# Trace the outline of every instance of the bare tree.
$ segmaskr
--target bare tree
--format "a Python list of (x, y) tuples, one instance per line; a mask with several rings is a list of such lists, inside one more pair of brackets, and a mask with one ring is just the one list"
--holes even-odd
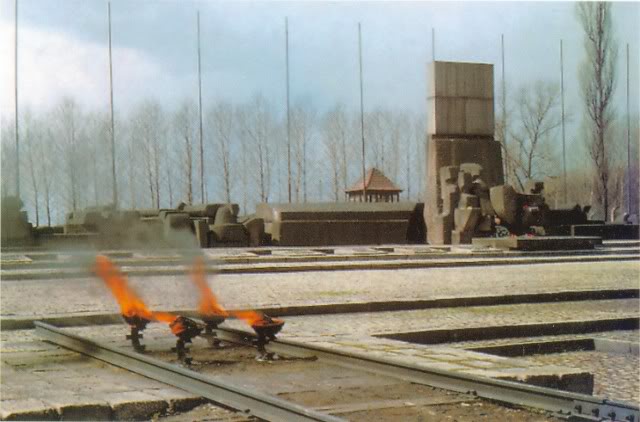
[(0, 168), (1, 180), (1, 194), (3, 198), (14, 194), (15, 186), (15, 167), (16, 163), (15, 156), (15, 122), (7, 120), (2, 115), (2, 122), (0, 125), (1, 130), (0, 141), (0, 145), (1, 151), (0, 156), (1, 164)]
[(342, 105), (338, 105), (324, 115), (322, 123), (322, 138), (328, 160), (331, 164), (333, 198), (335, 202), (339, 202), (341, 195), (341, 191), (347, 187), (348, 163), (347, 135), (348, 127), (348, 118)]
[[(519, 147), (514, 141), (509, 138), (513, 129), (512, 127), (513, 121), (517, 116), (518, 110), (513, 106), (514, 102), (510, 100), (511, 92), (511, 88), (510, 84), (505, 82), (504, 93), (500, 89), (497, 93), (496, 102), (497, 107), (495, 119), (495, 128), (494, 132), (496, 141), (500, 142), (502, 149), (505, 180), (511, 184), (511, 181), (515, 179), (515, 163), (518, 159), (519, 151)], [(503, 97), (510, 101), (503, 101)], [(506, 107), (508, 103), (511, 107)]]
[(163, 114), (161, 107), (155, 100), (146, 100), (137, 106), (131, 117), (131, 127), (132, 135), (139, 143), (144, 153), (143, 157), (149, 193), (150, 207), (160, 208), (161, 195), (160, 194), (161, 146), (162, 142), (161, 139), (164, 133)]
[(382, 109), (379, 107), (370, 112), (365, 114), (365, 133), (367, 157), (367, 161), (372, 165), (384, 171), (385, 161), (385, 143), (386, 145), (385, 135), (386, 117)]
[(41, 179), (43, 188), (44, 202), (47, 219), (47, 225), (51, 227), (52, 221), (52, 210), (54, 193), (52, 187), (52, 183), (56, 178), (58, 170), (58, 166), (55, 165), (55, 161), (52, 157), (54, 153), (52, 146), (54, 143), (54, 137), (51, 129), (47, 129), (46, 142), (43, 142), (38, 150), (39, 154), (38, 159), (42, 165)]
[(546, 82), (539, 81), (531, 86), (522, 88), (517, 98), (518, 108), (518, 119), (515, 130), (511, 134), (511, 138), (518, 149), (512, 153), (511, 161), (513, 168), (513, 174), (520, 188), (524, 189), (526, 181), (541, 177), (545, 174), (544, 165), (549, 163), (553, 156), (549, 139), (554, 130), (560, 126), (561, 120), (556, 110), (559, 103), (559, 91), (556, 85)]
[(183, 162), (184, 170), (184, 175), (186, 190), (186, 202), (193, 203), (193, 141), (196, 137), (196, 116), (195, 112), (196, 108), (192, 101), (185, 100), (178, 110), (175, 116), (174, 122), (176, 134), (183, 142), (184, 150)]
[(617, 55), (617, 47), (613, 37), (613, 30), (611, 16), (611, 3), (599, 2), (579, 2), (576, 6), (578, 19), (584, 31), (585, 39), (584, 43), (586, 56), (584, 62), (580, 68), (580, 84), (588, 118), (587, 119), (586, 141), (589, 148), (589, 153), (595, 168), (597, 182), (597, 201), (602, 205), (605, 219), (609, 209), (609, 179), (611, 171), (607, 141), (607, 133), (613, 118), (611, 101), (615, 86), (615, 63)]
[(105, 202), (111, 202), (112, 198), (110, 194), (111, 184), (110, 159), (105, 159), (106, 155), (110, 149), (110, 116), (105, 112), (91, 112), (86, 115), (85, 119), (88, 133), (87, 154), (91, 157), (90, 176), (92, 184), (93, 196), (93, 201), (95, 205)]
[(231, 194), (234, 180), (232, 176), (232, 164), (231, 147), (235, 129), (234, 127), (235, 123), (233, 106), (227, 102), (219, 102), (213, 106), (209, 113), (208, 120), (213, 132), (214, 149), (217, 164), (221, 164), (222, 170), (221, 175), (223, 184), (224, 196), (226, 202), (231, 204)]
[(406, 190), (407, 198), (411, 196), (412, 179), (416, 176), (412, 171), (412, 163), (417, 151), (416, 150), (413, 141), (414, 139), (412, 122), (409, 113), (402, 111), (395, 114), (393, 121), (391, 139), (393, 143), (392, 152), (396, 158), (397, 162), (392, 171), (392, 181), (397, 182), (400, 175), (400, 169), (404, 159), (404, 167), (406, 179)]
[(405, 115), (401, 112), (393, 112), (388, 109), (385, 113), (386, 117), (385, 119), (387, 135), (385, 137), (388, 141), (388, 154), (387, 164), (384, 170), (385, 174), (393, 181), (397, 184), (401, 163), (403, 159), (401, 149), (406, 145), (408, 122)]
[[(426, 119), (422, 113), (416, 113), (412, 118), (412, 142), (408, 150), (412, 155), (415, 162), (414, 169), (411, 173), (411, 177), (416, 178), (417, 186), (415, 197), (419, 202), (423, 195), (423, 188), (426, 175), (424, 166), (427, 161), (426, 156)], [(411, 200), (410, 190), (408, 185), (407, 199)]]
[(29, 178), (32, 190), (34, 211), (35, 211), (35, 225), (39, 227), (40, 223), (39, 191), (40, 183), (40, 164), (36, 158), (37, 150), (40, 148), (41, 142), (40, 124), (34, 118), (33, 114), (29, 108), (24, 112), (23, 119), (24, 124), (20, 127), (24, 128), (24, 135), (21, 137), (24, 147)]
[[(138, 141), (135, 136), (134, 131), (131, 130), (130, 123), (124, 130), (128, 132), (127, 134), (126, 153), (124, 157), (124, 162), (126, 162), (126, 170), (127, 183), (121, 184), (119, 185), (126, 187), (129, 192), (129, 206), (134, 209), (138, 207), (137, 199), (139, 196), (137, 193), (137, 181), (139, 180), (138, 173), (139, 150)], [(124, 194), (120, 200), (124, 199)]]
[[(617, 216), (621, 216), (627, 209), (625, 206), (627, 202), (626, 191), (626, 183), (629, 176), (627, 169), (627, 159), (626, 128), (623, 124), (623, 120), (619, 119), (611, 123), (607, 135), (608, 152), (610, 167), (610, 173), (608, 187), (610, 213), (605, 217), (611, 217), (612, 221)], [(637, 157), (637, 144), (632, 147), (632, 155), (634, 151), (636, 154), (631, 156)], [(637, 121), (635, 124), (637, 130)]]
[(272, 181), (271, 174), (273, 160), (272, 151), (273, 153), (272, 138), (274, 127), (274, 121), (267, 102), (265, 98), (260, 94), (254, 96), (251, 102), (240, 107), (238, 115), (238, 123), (244, 139), (247, 141), (249, 159), (251, 160), (247, 170), (251, 171), (257, 186), (260, 202), (268, 202), (270, 194)]
[(315, 110), (308, 106), (297, 104), (293, 109), (291, 115), (292, 136), (294, 144), (295, 176), (294, 184), (295, 197), (295, 201), (299, 203), (302, 198), (302, 202), (307, 202), (307, 149), (313, 138), (315, 127), (316, 114)]
[(80, 168), (86, 163), (81, 163), (81, 155), (79, 138), (80, 136), (80, 127), (82, 119), (78, 106), (75, 100), (69, 97), (64, 97), (56, 108), (56, 118), (58, 126), (58, 135), (60, 151), (64, 162), (64, 167), (68, 178), (67, 187), (67, 200), (70, 207), (74, 212), (78, 208), (80, 201), (80, 189), (79, 185), (80, 181)]

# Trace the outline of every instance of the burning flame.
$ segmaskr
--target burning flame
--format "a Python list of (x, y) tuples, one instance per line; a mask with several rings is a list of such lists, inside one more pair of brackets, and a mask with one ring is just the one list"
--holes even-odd
[(255, 311), (249, 310), (243, 310), (241, 311), (231, 311), (231, 315), (235, 317), (244, 321), (251, 326), (257, 325), (264, 320), (263, 314)]
[(122, 274), (119, 270), (106, 256), (98, 255), (96, 258), (95, 272), (105, 283), (109, 288), (120, 306), (121, 312), (125, 317), (138, 317), (153, 321), (158, 321), (170, 324), (176, 320), (177, 316), (164, 312), (154, 312), (148, 309), (142, 300), (128, 284), (126, 276)]
[(242, 320), (252, 326), (258, 324), (265, 319), (263, 314), (258, 312), (249, 310), (237, 311), (227, 311), (220, 305), (215, 296), (209, 287), (206, 281), (205, 263), (203, 257), (199, 256), (194, 261), (194, 265), (191, 274), (191, 279), (198, 288), (200, 293), (199, 313), (204, 316), (209, 315), (215, 315), (225, 317), (232, 316)]
[(200, 256), (194, 260), (194, 265), (190, 275), (193, 282), (199, 290), (200, 294), (200, 302), (198, 310), (201, 315), (206, 316), (210, 316), (214, 315), (218, 316), (227, 317), (229, 314), (218, 302), (216, 297), (206, 282), (206, 275), (204, 259)]
[[(126, 277), (106, 256), (98, 255), (94, 269), (96, 273), (104, 282), (111, 291), (119, 305), (123, 316), (131, 318), (137, 317), (152, 321), (162, 322), (169, 325), (173, 334), (178, 336), (187, 328), (179, 316), (166, 312), (155, 312), (148, 309), (142, 300), (129, 285)], [(269, 318), (260, 312), (250, 310), (226, 311), (218, 302), (216, 297), (208, 286), (206, 279), (205, 265), (202, 257), (197, 257), (191, 272), (191, 278), (200, 291), (199, 313), (204, 316), (219, 316), (226, 317), (231, 316), (242, 320), (253, 327), (268, 325), (275, 322), (282, 324), (282, 320)]]
[(96, 259), (95, 272), (105, 283), (109, 288), (120, 306), (122, 314), (127, 317), (133, 317), (137, 316), (149, 320), (153, 320), (153, 313), (148, 309), (144, 303), (128, 285), (127, 279), (109, 259), (105, 256), (99, 255)]

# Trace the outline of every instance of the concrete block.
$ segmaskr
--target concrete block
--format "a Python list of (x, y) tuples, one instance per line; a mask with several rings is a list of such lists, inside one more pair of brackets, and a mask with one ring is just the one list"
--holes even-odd
[(455, 136), (470, 135), (476, 135), (493, 136), (495, 128), (494, 123), (494, 109), (493, 100), (487, 99), (454, 98), (450, 97), (435, 97), (428, 99), (429, 121), (428, 129), (430, 134)]
[(205, 217), (214, 218), (218, 209), (225, 204), (219, 204), (205, 204), (185, 205), (182, 209), (183, 212), (188, 213), (190, 217)]
[(494, 105), (493, 100), (477, 99), (467, 99), (465, 102), (464, 121), (465, 134), (493, 136), (495, 130), (494, 113)]
[(162, 388), (164, 389), (152, 390), (145, 390), (144, 392), (164, 400), (169, 404), (168, 410), (170, 413), (187, 411), (207, 402), (207, 399), (189, 392), (175, 388)]
[(539, 368), (516, 368), (494, 369), (470, 369), (463, 372), (473, 375), (478, 375), (483, 377), (501, 379), (507, 381), (516, 381), (526, 384), (583, 394), (593, 394), (593, 374), (575, 369), (563, 368), (551, 366), (547, 366)]
[(460, 198), (458, 204), (459, 209), (460, 208), (469, 208), (467, 207), (475, 208), (479, 208), (480, 206), (480, 202), (478, 197), (474, 195), (464, 193), (459, 196), (461, 197)]
[(501, 185), (490, 188), (490, 199), (497, 216), (501, 218), (505, 222), (509, 224), (514, 224), (517, 217), (517, 193), (513, 187), (509, 185)]
[(84, 402), (67, 403), (65, 404), (55, 405), (57, 411), (60, 416), (60, 420), (67, 421), (108, 421), (112, 419), (112, 411), (110, 406), (105, 403), (89, 402), (89, 400), (84, 400)]
[(458, 186), (462, 194), (469, 194), (471, 193), (472, 183), (472, 176), (469, 172), (461, 171), (460, 171), (458, 175)]
[(251, 218), (243, 222), (243, 224), (248, 233), (249, 241), (249, 245), (253, 247), (260, 246), (264, 243), (265, 225), (263, 218)]
[(456, 245), (471, 244), (473, 237), (473, 232), (469, 231), (461, 231), (455, 230), (451, 232), (451, 244)]
[(239, 246), (249, 246), (250, 239), (249, 238), (249, 234), (243, 225), (239, 224), (218, 224), (209, 226), (214, 235), (213, 240), (215, 245), (224, 244)]
[(212, 246), (208, 244), (209, 227), (206, 220), (200, 219), (198, 220), (194, 220), (195, 235), (200, 248), (206, 248)]
[[(466, 208), (456, 208), (453, 216), (455, 225), (456, 231), (461, 232), (472, 232), (477, 223), (480, 216), (480, 208), (474, 208), (468, 207)], [(471, 243), (471, 239), (469, 239), (469, 243)]]
[(50, 420), (58, 420), (58, 415), (54, 409), (49, 405), (40, 400), (29, 398), (28, 399), (12, 400), (2, 400), (0, 403), (0, 419), (13, 421), (22, 420), (35, 420), (39, 421)]
[(528, 251), (543, 250), (589, 250), (602, 243), (602, 239), (598, 237), (585, 237), (559, 236), (533, 237), (522, 236), (518, 237), (492, 238), (473, 238), (472, 244), (479, 246), (488, 246), (499, 249), (510, 250), (524, 250)]
[(168, 408), (168, 403), (165, 401), (146, 393), (135, 391), (133, 392), (106, 394), (102, 398), (108, 402), (111, 407), (113, 419), (120, 420), (147, 420), (157, 414), (163, 414)]
[(473, 181), (474, 179), (480, 178), (484, 178), (484, 170), (481, 164), (474, 162), (470, 162), (468, 163), (464, 163), (460, 164), (460, 171), (462, 172), (469, 173)]
[(494, 98), (493, 65), (480, 63), (468, 63), (436, 61), (432, 62), (427, 65), (427, 81), (428, 97), (442, 96), (447, 97)]

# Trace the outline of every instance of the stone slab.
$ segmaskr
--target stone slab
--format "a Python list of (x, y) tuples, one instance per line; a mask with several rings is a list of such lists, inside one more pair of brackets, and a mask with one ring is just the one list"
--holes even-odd
[(164, 413), (168, 408), (168, 403), (164, 400), (158, 398), (146, 393), (137, 392), (115, 393), (106, 393), (99, 398), (106, 401), (111, 405), (113, 418), (117, 420), (146, 420), (151, 418), (155, 415)]
[(596, 245), (602, 245), (602, 238), (598, 237), (579, 236), (581, 237), (565, 236), (533, 237), (529, 236), (511, 236), (502, 238), (473, 238), (471, 243), (475, 246), (489, 247), (506, 250), (536, 251), (551, 250), (585, 250), (594, 249)]
[(493, 64), (435, 61), (427, 64), (428, 97), (467, 97), (476, 98), (493, 99), (494, 95)]
[(150, 390), (145, 391), (154, 396), (165, 400), (168, 404), (168, 412), (170, 413), (187, 411), (192, 409), (209, 401), (208, 400), (200, 396), (175, 388), (162, 388), (164, 389)]
[(58, 414), (52, 409), (50, 405), (40, 400), (29, 398), (28, 399), (10, 400), (2, 400), (0, 403), (0, 419), (5, 420), (17, 421), (18, 420), (35, 420), (39, 421), (50, 420), (58, 420)]
[(597, 236), (607, 240), (612, 239), (638, 239), (640, 236), (639, 225), (635, 224), (587, 224), (583, 225), (572, 225), (570, 231), (571, 235), (576, 236)]
[(475, 136), (494, 136), (494, 106), (493, 99), (464, 98), (434, 97), (428, 99), (429, 118), (428, 123), (429, 133), (437, 135), (458, 136), (470, 135)]
[(90, 402), (89, 400), (84, 400), (83, 402), (79, 402), (54, 405), (60, 416), (60, 420), (67, 421), (107, 421), (112, 420), (112, 411), (109, 405), (105, 403)]

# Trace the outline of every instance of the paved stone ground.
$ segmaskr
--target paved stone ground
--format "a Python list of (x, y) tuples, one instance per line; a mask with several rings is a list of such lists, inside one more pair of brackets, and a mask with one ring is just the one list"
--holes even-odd
[[(228, 308), (258, 307), (413, 299), (422, 299), (606, 289), (639, 289), (640, 261), (561, 264), (381, 271), (357, 271), (224, 275), (210, 278), (210, 284)], [(431, 309), (416, 311), (289, 317), (281, 336), (330, 348), (355, 351), (423, 366), (512, 379), (542, 379), (550, 374), (583, 374), (581, 365), (568, 365), (581, 369), (562, 369), (545, 362), (526, 359), (511, 359), (458, 350), (448, 346), (428, 346), (372, 337), (377, 334), (449, 328), (460, 328), (543, 322), (634, 317), (640, 314), (637, 299), (590, 302), (573, 302), (461, 308)], [(53, 377), (56, 371), (67, 371), (72, 364), (70, 379), (82, 387), (85, 374), (89, 384), (96, 387), (117, 384), (120, 379), (102, 375), (111, 368), (95, 368), (95, 363), (80, 362), (63, 354), (44, 368), (35, 366), (30, 377), (24, 377), (19, 366), (35, 353), (56, 355), (60, 352), (40, 348), (43, 343), (33, 339), (33, 330), (0, 332), (2, 343), (2, 377), (3, 409), (20, 406), (26, 409), (42, 407), (42, 399), (20, 403), (18, 397), (24, 397), (26, 389), (6, 398), (7, 385), (24, 386), (33, 382), (52, 393), (60, 392), (61, 402), (58, 407), (71, 412), (77, 403), (67, 397), (73, 393), (38, 377)], [(31, 317), (118, 311), (118, 306), (98, 279), (70, 279), (45, 281), (2, 281), (1, 315)], [(185, 277), (134, 277), (131, 282), (153, 309), (174, 309), (195, 308), (197, 298)], [(169, 409), (173, 393), (146, 381), (141, 385), (139, 381), (131, 380), (131, 387), (140, 392), (139, 403), (154, 403), (158, 408)], [(77, 329), (99, 337), (121, 342), (127, 329), (124, 325)], [(619, 371), (637, 364), (637, 360), (612, 361), (603, 357), (599, 365)], [(148, 332), (149, 338), (171, 340), (168, 328), (153, 323)], [(112, 412), (130, 408), (117, 397), (105, 404)], [(639, 385), (626, 376), (619, 385), (624, 394), (635, 394), (629, 384)], [(231, 321), (224, 324), (247, 329), (241, 322)]]
[(636, 355), (618, 354), (593, 351), (576, 352), (531, 356), (523, 358), (524, 361), (544, 364), (557, 365), (565, 367), (587, 369), (594, 374), (594, 395), (601, 395), (638, 404), (640, 403), (640, 358)]
[[(604, 352), (591, 350), (564, 353), (536, 354), (517, 358), (520, 360), (534, 364), (546, 364), (587, 370), (594, 374), (594, 394), (610, 397), (635, 403), (640, 403), (640, 361), (637, 354)], [(590, 338), (628, 342), (640, 344), (640, 330), (624, 330), (573, 335), (545, 336), (530, 338), (508, 338), (480, 341), (470, 341), (447, 344), (448, 347), (463, 349), (471, 349), (492, 346), (533, 342), (561, 341)]]
[[(596, 332), (585, 334), (574, 334), (534, 337), (537, 342), (549, 341), (570, 340), (574, 339), (593, 338), (600, 338), (610, 340), (629, 342), (634, 342), (640, 344), (640, 330), (623, 330), (619, 331)], [(472, 348), (492, 346), (524, 342), (522, 338), (502, 338), (497, 339), (478, 341), (467, 341), (454, 343), (450, 343), (450, 347), (467, 349)]]
[[(231, 308), (260, 307), (416, 299), (427, 299), (582, 290), (639, 288), (640, 261), (619, 262), (523, 265), (486, 267), (415, 269), (385, 271), (348, 271), (264, 274), (245, 274), (209, 276), (210, 284), (224, 306)], [(45, 281), (29, 280), (3, 282), (0, 310), (2, 316), (19, 316), (79, 314), (97, 312), (118, 312), (118, 306), (100, 280), (93, 278)], [(187, 309), (197, 307), (197, 293), (186, 276), (132, 277), (131, 282), (149, 306), (155, 309)]]
[[(543, 383), (547, 382), (550, 375), (576, 374), (581, 371), (567, 371), (543, 361), (506, 358), (456, 349), (449, 345), (431, 346), (371, 337), (377, 334), (390, 334), (400, 332), (477, 327), (487, 327), (528, 323), (548, 323), (597, 319), (638, 317), (638, 301), (634, 299), (598, 301), (594, 311), (594, 302), (576, 302), (510, 305), (394, 312), (347, 314), (289, 317), (280, 338), (301, 341), (319, 346), (394, 359), (407, 363), (480, 375), (532, 381), (532, 377), (540, 377)], [(120, 346), (129, 345), (123, 339), (128, 329), (123, 325), (72, 329), (80, 334), (109, 340)], [(168, 329), (160, 324), (154, 324), (145, 333), (146, 338), (165, 342), (167, 349), (173, 340)], [(224, 324), (234, 328), (247, 329), (246, 325), (238, 321), (228, 321)], [(620, 387), (631, 391), (633, 387), (631, 379), (621, 383)], [(608, 336), (603, 333), (596, 334), (604, 338), (620, 338), (620, 332), (613, 332)], [(573, 365), (572, 367), (582, 370), (589, 369)], [(517, 341), (532, 340), (524, 337)], [(620, 363), (614, 360), (613, 367)]]
[(360, 335), (366, 335), (429, 330), (495, 326), (540, 323), (545, 323), (615, 318), (638, 317), (639, 312), (637, 299), (554, 303), (487, 306), (460, 308), (430, 309), (400, 312), (367, 313), (308, 316), (287, 318), (287, 327), (280, 335), (284, 338), (289, 335), (301, 338), (328, 335), (334, 337)]
[(32, 330), (2, 332), (1, 348), (2, 400), (0, 404), (0, 418), (7, 418), (27, 420), (115, 420), (139, 420), (148, 419), (154, 415), (187, 410), (204, 403), (203, 399), (183, 391), (77, 354), (35, 339)]

